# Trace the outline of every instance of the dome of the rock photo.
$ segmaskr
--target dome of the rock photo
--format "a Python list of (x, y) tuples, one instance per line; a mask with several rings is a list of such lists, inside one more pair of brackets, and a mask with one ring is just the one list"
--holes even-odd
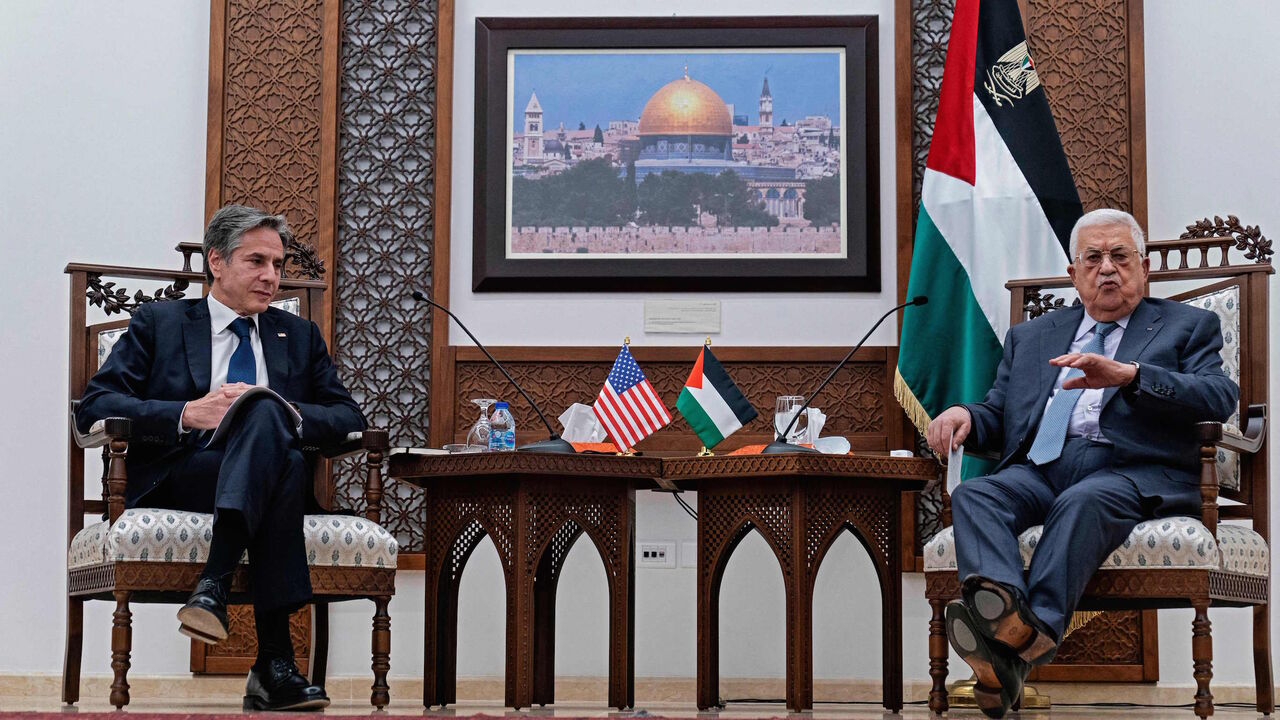
[(644, 107), (639, 121), (638, 134), (642, 137), (659, 135), (682, 136), (730, 136), (733, 130), (732, 121), (726, 104), (716, 92), (706, 85), (685, 76), (662, 87), (651, 96)]

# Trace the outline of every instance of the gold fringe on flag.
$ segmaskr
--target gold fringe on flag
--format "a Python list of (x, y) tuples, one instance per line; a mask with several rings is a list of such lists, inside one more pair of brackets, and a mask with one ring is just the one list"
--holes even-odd
[(1082, 628), (1095, 618), (1102, 614), (1100, 611), (1076, 611), (1072, 616), (1063, 633), (1063, 640), (1074, 632)]
[(895, 397), (908, 417), (921, 435), (925, 435), (927, 427), (932, 419), (922, 406), (896, 367), (895, 369), (894, 390)]

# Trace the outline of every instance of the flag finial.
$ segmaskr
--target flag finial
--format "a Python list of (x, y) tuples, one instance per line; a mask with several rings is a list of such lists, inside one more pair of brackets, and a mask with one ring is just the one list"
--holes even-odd
[(711, 340), (709, 336), (705, 338), (704, 342), (704, 346), (707, 347), (711, 347)]
[(630, 337), (625, 335), (624, 340), (624, 344), (625, 346), (629, 346), (630, 342)]

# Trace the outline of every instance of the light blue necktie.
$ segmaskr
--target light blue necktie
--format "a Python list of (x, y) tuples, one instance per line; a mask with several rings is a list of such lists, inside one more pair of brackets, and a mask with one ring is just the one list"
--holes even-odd
[(252, 385), (257, 383), (256, 362), (250, 338), (253, 323), (247, 318), (241, 317), (232, 321), (230, 328), (239, 339), (238, 345), (231, 356), (228, 364), (227, 383), (234, 383), (241, 382)]
[[(1083, 392), (1082, 388), (1066, 390), (1060, 389), (1054, 396), (1043, 416), (1039, 429), (1027, 456), (1029, 460), (1037, 465), (1043, 465), (1060, 458), (1064, 444), (1066, 433), (1074, 406)], [(1080, 352), (1085, 353), (1104, 354), (1104, 344), (1106, 336), (1118, 326), (1115, 322), (1102, 322), (1096, 324), (1093, 337)], [(1073, 367), (1067, 374), (1063, 381), (1083, 376), (1083, 371)]]

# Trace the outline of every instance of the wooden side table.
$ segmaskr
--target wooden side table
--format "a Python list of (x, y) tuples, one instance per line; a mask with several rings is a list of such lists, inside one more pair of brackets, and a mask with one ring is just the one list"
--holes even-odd
[(812, 594), (821, 561), (839, 533), (848, 529), (869, 549), (881, 586), (883, 622), (883, 705), (895, 713), (902, 708), (902, 680), (900, 518), (903, 491), (919, 489), (938, 476), (939, 468), (934, 460), (863, 455), (792, 455), (725, 456), (663, 460), (663, 476), (669, 483), (698, 492), (697, 707), (703, 711), (718, 705), (719, 595), (723, 573), (735, 548), (752, 529), (758, 530), (778, 558), (784, 579), (787, 613), (786, 646), (786, 705), (792, 712), (812, 709)]
[(608, 705), (621, 709), (634, 706), (634, 611), (635, 489), (654, 486), (662, 474), (660, 459), (603, 455), (552, 455), (510, 452), (449, 455), (391, 454), (389, 461), (390, 477), (416, 485), (426, 493), (424, 526), (426, 579), (424, 673), (424, 706), (445, 706), (456, 701), (457, 600), (460, 580), (467, 560), (484, 535), (491, 538), (501, 559), (507, 592), (505, 705), (518, 709), (554, 702), (555, 595), (562, 564), (574, 542), (584, 533), (601, 555), (609, 585), (610, 615)]

